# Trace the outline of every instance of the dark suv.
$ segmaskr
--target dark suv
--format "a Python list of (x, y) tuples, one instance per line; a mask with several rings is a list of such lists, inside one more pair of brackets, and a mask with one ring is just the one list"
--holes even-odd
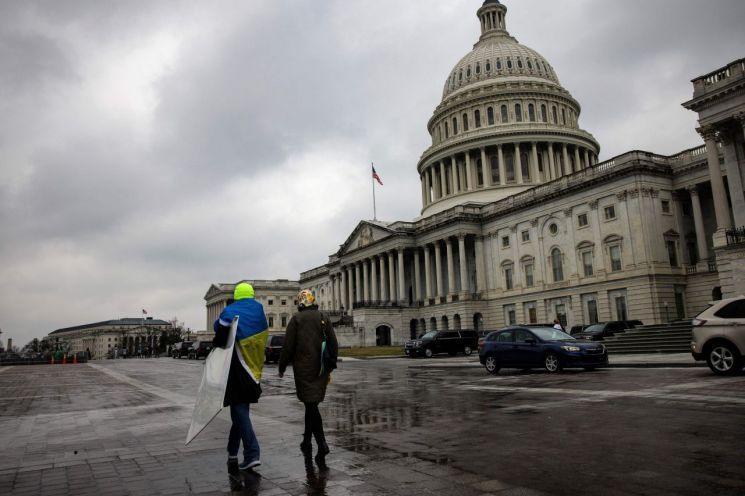
[(185, 342), (180, 342), (173, 345), (171, 349), (171, 357), (176, 358), (188, 357), (189, 350), (193, 342), (191, 341), (183, 341)]
[(449, 331), (430, 331), (423, 335), (418, 339), (407, 341), (405, 344), (404, 351), (406, 355), (413, 358), (418, 355), (422, 355), (429, 357), (439, 353), (447, 353), (452, 356), (460, 352), (466, 355), (471, 355), (478, 346), (478, 335), (477, 331), (471, 330)]
[(602, 340), (606, 337), (612, 336), (617, 333), (622, 333), (633, 326), (628, 323), (628, 321), (611, 321), (607, 322), (594, 324), (587, 327), (573, 336), (579, 339), (594, 340)]
[(196, 341), (189, 347), (188, 358), (191, 359), (195, 359), (206, 358), (209, 354), (212, 348), (212, 341)]
[(278, 362), (281, 352), (284, 340), (285, 335), (272, 335), (268, 337), (265, 348), (265, 359), (266, 363)]

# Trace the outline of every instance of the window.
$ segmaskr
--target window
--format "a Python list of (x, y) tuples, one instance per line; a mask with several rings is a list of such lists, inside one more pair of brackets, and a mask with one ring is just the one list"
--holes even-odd
[(282, 299), (281, 301), (281, 305), (284, 306), (288, 305), (287, 304), (287, 300), (286, 299)]
[(502, 105), (501, 108), (501, 119), (503, 123), (509, 122), (508, 121), (508, 110), (506, 105)]
[(583, 267), (585, 277), (593, 276), (594, 272), (593, 271), (593, 253), (590, 249), (581, 253), (581, 255)]
[(517, 62), (518, 68), (522, 69), (523, 68), (523, 64), (521, 58), (518, 58)]
[(477, 62), (475, 69), (476, 74), (480, 74), (481, 72), (481, 67), (479, 62)]
[(562, 108), (561, 111), (562, 121), (562, 125), (566, 125), (566, 113), (564, 108)]
[(452, 122), (452, 127), (454, 136), (455, 135), (458, 133), (458, 125), (457, 118), (453, 117)]
[(496, 341), (499, 342), (514, 342), (513, 337), (513, 331), (508, 331), (506, 332), (498, 333)]
[(679, 267), (678, 260), (676, 242), (673, 240), (667, 240), (665, 241), (669, 259), (670, 265), (673, 267)]
[(466, 114), (464, 113), (462, 117), (463, 119), (463, 131), (465, 132), (469, 130), (468, 118), (468, 114)]
[(447, 122), (445, 122), (445, 137), (446, 139), (449, 138), (449, 126)]
[(675, 297), (676, 315), (678, 319), (685, 319), (686, 315), (685, 309), (684, 294), (684, 289), (680, 288), (675, 288)]
[(501, 70), (502, 68), (501, 58), (497, 58), (496, 63), (496, 68), (497, 70)]
[(487, 60), (486, 63), (486, 71), (489, 72), (491, 71), (491, 65), (490, 60)]
[(270, 306), (272, 306), (274, 302), (275, 301), (271, 298), (270, 297), (267, 301), (267, 304)]
[(522, 242), (529, 242), (530, 240), (530, 232), (529, 230), (525, 230), (521, 232), (521, 236)]
[[(506, 324), (509, 325), (516, 325), (516, 313), (514, 305), (505, 305), (504, 308)], [(515, 330), (516, 337), (524, 341), (525, 338), (518, 333), (523, 333), (526, 331), (519, 330)]]
[(533, 68), (532, 63), (530, 59), (528, 59), (527, 62), (528, 69), (532, 70)]
[(609, 247), (609, 252), (611, 264), (611, 271), (614, 272), (621, 271), (622, 269), (621, 253), (621, 249), (619, 245), (613, 245)]
[(507, 67), (508, 69), (512, 69), (513, 68), (513, 64), (510, 58), (508, 58), (507, 61)]
[(613, 205), (606, 207), (604, 209), (604, 214), (605, 220), (614, 220), (616, 217), (615, 207), (616, 206)]
[(549, 226), (549, 233), (552, 235), (556, 235), (558, 232), (558, 228), (557, 224), (553, 223), (552, 222)]
[(534, 286), (534, 268), (533, 263), (526, 263), (523, 268), (525, 276), (525, 286), (529, 288)]
[(540, 113), (541, 111), (541, 121), (545, 123), (548, 121), (547, 116), (547, 114), (546, 105), (542, 103)]
[(477, 168), (477, 182), (479, 187), (482, 187), (484, 184), (484, 173), (481, 160), (480, 158), (476, 160)]
[(463, 77), (463, 73), (462, 68), (459, 72), (459, 81), (462, 81)]
[(661, 203), (661, 209), (663, 213), (670, 213), (670, 201), (666, 200), (662, 200)]
[(474, 124), (476, 128), (480, 128), (481, 127), (481, 123), (480, 110), (478, 110), (478, 109), (474, 111), (474, 120), (475, 124)]
[(594, 299), (590, 299), (586, 301), (589, 323), (592, 324), (598, 323), (599, 319), (598, 318), (597, 301)]
[(268, 316), (268, 324), (270, 328), (273, 327), (274, 327), (274, 317), (272, 316)]
[(513, 267), (510, 265), (504, 267), (505, 289), (508, 290), (512, 290), (513, 288)]
[(281, 319), (281, 325), (283, 328), (287, 326), (287, 318), (286, 316), (282, 316)]
[(551, 263), (553, 275), (554, 282), (559, 282), (564, 280), (563, 269), (562, 256), (561, 252), (558, 248), (554, 248), (551, 253)]
[(488, 107), (487, 110), (487, 119), (488, 125), (494, 125), (495, 121), (494, 115), (494, 111), (492, 107)]
[(536, 306), (535, 302), (528, 302), (524, 304), (524, 313), (528, 319), (528, 323), (537, 323), (537, 315)]
[(626, 296), (615, 296), (614, 298), (617, 320), (628, 320), (628, 316), (626, 302)]
[(516, 120), (517, 122), (521, 122), (523, 121), (522, 108), (520, 104), (515, 104), (515, 112)]
[(555, 106), (553, 106), (552, 109), (553, 122), (557, 124), (558, 124), (558, 121), (557, 110)]
[(533, 104), (529, 104), (528, 109), (529, 118), (530, 122), (536, 122), (535, 107)]
[(720, 318), (724, 318), (741, 319), (745, 318), (745, 300), (736, 300), (726, 305), (717, 311), (716, 311), (714, 315)]
[(588, 225), (588, 218), (586, 213), (584, 214), (579, 214), (577, 218), (578, 226), (579, 227), (584, 227)]
[(469, 78), (471, 77), (471, 69), (470, 64), (467, 68), (467, 70), (466, 77)]
[(498, 157), (493, 154), (490, 158), (490, 168), (492, 180), (492, 184), (499, 184), (500, 180), (500, 177), (498, 163)]
[(698, 254), (696, 243), (692, 241), (688, 241), (686, 246), (687, 246), (688, 253), (689, 259), (689, 263), (693, 265), (697, 264), (699, 259)]
[(559, 321), (563, 328), (567, 326), (567, 319), (566, 308), (565, 304), (561, 303), (555, 306), (556, 317)]
[(502, 236), (501, 241), (502, 239), (502, 247), (505, 248), (509, 247), (510, 245), (510, 237), (508, 236)]

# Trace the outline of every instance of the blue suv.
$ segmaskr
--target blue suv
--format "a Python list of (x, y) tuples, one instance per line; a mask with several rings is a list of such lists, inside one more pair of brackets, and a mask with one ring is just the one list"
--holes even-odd
[(608, 354), (604, 345), (596, 342), (579, 341), (562, 331), (545, 327), (509, 327), (490, 333), (479, 345), (479, 356), (480, 362), (490, 374), (496, 374), (502, 368), (544, 368), (551, 373), (556, 373), (567, 367), (579, 367), (591, 370), (608, 364)]

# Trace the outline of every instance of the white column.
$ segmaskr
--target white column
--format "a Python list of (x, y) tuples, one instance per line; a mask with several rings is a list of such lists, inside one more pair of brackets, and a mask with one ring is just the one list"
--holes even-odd
[(441, 193), (440, 198), (447, 196), (447, 184), (445, 166), (444, 161), (440, 160), (439, 164), (440, 180)]
[(568, 151), (566, 143), (562, 143), (562, 153), (564, 165), (564, 170), (562, 175), (565, 175), (571, 173), (570, 161), (569, 160)]
[(538, 164), (538, 158), (537, 143), (532, 141), (531, 145), (532, 167), (532, 183), (540, 183), (540, 178)]
[(426, 184), (425, 175), (423, 172), (420, 176), (421, 187), (422, 191), (422, 205), (424, 208), (427, 204), (426, 197)]
[(448, 281), (448, 294), (451, 298), (456, 292), (456, 287), (454, 269), (453, 242), (452, 238), (447, 238), (443, 241), (445, 241), (446, 249), (447, 269)]
[(734, 225), (738, 227), (745, 227), (745, 196), (743, 193), (743, 183), (739, 165), (735, 146), (735, 142), (732, 136), (722, 134), (721, 139), (724, 150), (725, 166), (727, 171), (728, 185), (734, 219)]
[(706, 144), (708, 166), (717, 224), (717, 230), (724, 229), (733, 227), (730, 214), (719, 161), (719, 155), (717, 145), (715, 138), (715, 130), (710, 128), (699, 130)]
[(369, 302), (371, 300), (369, 290), (370, 284), (368, 264), (368, 260), (366, 259), (361, 262), (363, 271), (363, 292), (362, 290), (363, 301)]
[(451, 158), (451, 193), (454, 194), (458, 192), (458, 185), (457, 164), (457, 160), (454, 154)]
[(371, 282), (371, 300), (375, 301), (379, 301), (381, 299), (378, 290), (378, 277), (377, 262), (374, 256), (370, 258)]
[(514, 161), (513, 161), (515, 169), (516, 184), (523, 184), (522, 169), (522, 165), (520, 145), (517, 141), (514, 145), (515, 149), (514, 154)]
[(553, 147), (553, 143), (549, 142), (548, 145), (548, 160), (549, 158), (548, 165), (548, 180), (550, 181), (556, 179), (557, 175), (555, 164), (555, 159)]
[(432, 200), (430, 196), (431, 195), (432, 185), (430, 170), (428, 166), (424, 171), (425, 185), (425, 201), (423, 205), (424, 207), (430, 204)]
[(425, 285), (426, 299), (428, 300), (432, 299), (433, 295), (432, 291), (431, 270), (431, 265), (429, 245), (424, 245), (424, 259), (425, 281)]
[(702, 212), (697, 186), (693, 186), (688, 188), (691, 198), (694, 217), (694, 221), (699, 258), (702, 260), (708, 260), (709, 257), (707, 240), (704, 225)]
[(362, 297), (361, 288), (361, 274), (359, 261), (354, 264), (354, 274), (355, 280), (354, 297), (353, 302), (357, 303), (357, 302), (361, 301)]
[(498, 158), (499, 180), (499, 184), (505, 185), (507, 180), (506, 177), (506, 169), (504, 160), (503, 149), (502, 144), (497, 144)]
[(403, 302), (407, 301), (405, 286), (405, 278), (404, 255), (404, 251), (402, 247), (397, 250), (398, 254), (398, 301)]
[(388, 271), (389, 293), (389, 301), (393, 302), (397, 301), (396, 288), (395, 266), (395, 262), (393, 252), (388, 252), (387, 255)]
[(483, 244), (483, 238), (480, 236), (476, 236), (475, 246), (476, 268), (476, 277), (477, 291), (480, 292), (486, 290), (485, 279), (484, 261)]
[(460, 273), (460, 278), (461, 292), (465, 293), (469, 291), (468, 285), (467, 262), (465, 250), (465, 235), (459, 233), (458, 238), (459, 257)]
[(434, 245), (435, 249), (435, 279), (437, 291), (436, 295), (438, 298), (444, 296), (443, 282), (441, 262), (441, 253), (440, 242), (436, 241)]
[(465, 157), (466, 175), (467, 190), (471, 192), (474, 188), (473, 178), (472, 171), (472, 167), (470, 159), (470, 151), (466, 151)]
[(591, 166), (590, 161), (589, 152), (587, 148), (585, 148), (584, 151), (584, 166), (585, 168), (589, 168)]
[(491, 164), (487, 166), (486, 157), (485, 147), (480, 147), (481, 161), (481, 170), (483, 179), (483, 183), (484, 187), (492, 185)]
[(581, 170), (582, 168), (580, 161), (580, 158), (579, 147), (577, 146), (574, 147), (575, 163), (575, 172)]
[(415, 248), (413, 252), (414, 273), (415, 283), (414, 285), (415, 289), (415, 298), (417, 302), (422, 301), (421, 273), (419, 253), (419, 248)]
[(386, 255), (384, 253), (379, 256), (380, 282), (380, 299), (382, 302), (389, 301), (389, 298), (387, 280), (385, 264)]

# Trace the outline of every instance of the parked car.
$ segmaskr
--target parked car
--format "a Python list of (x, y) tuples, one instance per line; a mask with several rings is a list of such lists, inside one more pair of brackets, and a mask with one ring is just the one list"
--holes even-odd
[(278, 362), (280, 356), (284, 341), (285, 337), (283, 333), (282, 335), (270, 335), (267, 340), (265, 348), (265, 359), (266, 363)]
[(184, 341), (182, 342), (176, 343), (172, 346), (171, 350), (171, 354), (172, 358), (177, 358), (188, 357), (189, 349), (193, 343), (193, 341)]
[(412, 358), (418, 355), (422, 355), (429, 358), (436, 354), (443, 353), (447, 353), (452, 356), (460, 352), (467, 356), (472, 354), (478, 345), (478, 335), (477, 331), (471, 330), (448, 330), (446, 331), (430, 331), (426, 333), (418, 339), (407, 341), (405, 344), (404, 351), (406, 355)]
[(709, 367), (717, 375), (734, 375), (742, 372), (745, 363), (743, 359), (745, 352), (745, 295), (733, 298), (725, 299), (713, 303), (693, 320), (691, 348), (693, 358), (698, 361), (706, 361)]
[(630, 328), (626, 321), (608, 321), (610, 322), (597, 323), (589, 326), (580, 332), (574, 335), (573, 336), (579, 339), (600, 340), (606, 337), (612, 336), (617, 333), (622, 333)]
[(209, 354), (212, 349), (212, 341), (195, 341), (189, 348), (188, 355), (187, 355), (189, 359), (193, 359), (206, 358)]
[(479, 361), (490, 374), (497, 374), (501, 368), (544, 368), (551, 373), (557, 373), (565, 368), (580, 367), (589, 370), (608, 365), (608, 353), (603, 343), (591, 343), (580, 341), (559, 330), (543, 327), (510, 327), (490, 334), (479, 348)]
[(579, 334), (591, 325), (576, 325), (571, 327), (569, 334), (573, 336)]

